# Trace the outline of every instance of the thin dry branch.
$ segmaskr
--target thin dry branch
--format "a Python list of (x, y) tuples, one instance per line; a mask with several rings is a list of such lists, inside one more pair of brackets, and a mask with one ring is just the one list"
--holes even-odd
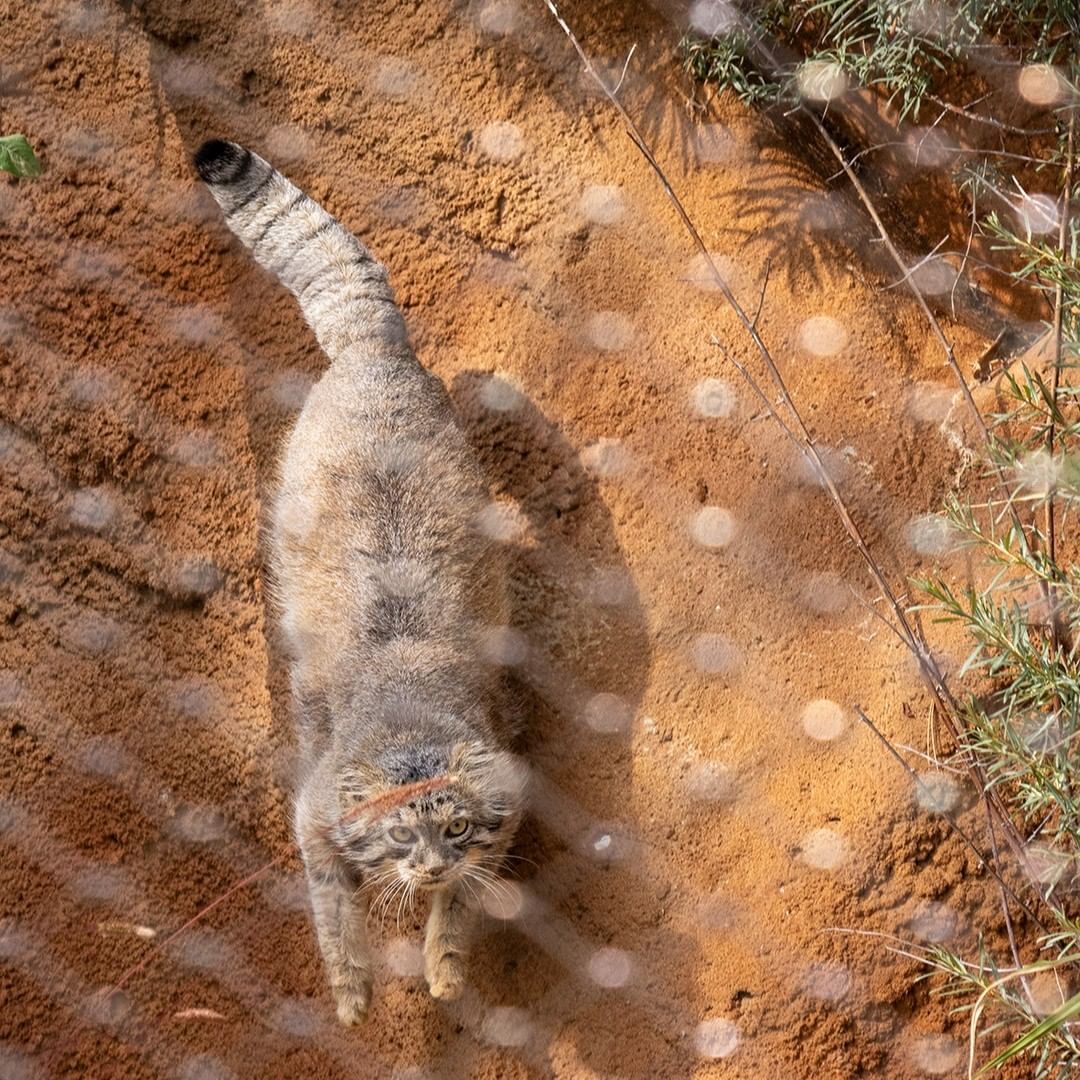
[[(1028, 905), (1012, 888), (1004, 878), (990, 859), (986, 858), (978, 846), (962, 827), (950, 811), (942, 809), (941, 814), (951, 828), (974, 854), (983, 868), (993, 876), (1005, 894), (1039, 926), (1044, 932), (1048, 932), (1046, 927)], [(890, 755), (895, 759), (914, 781), (917, 787), (933, 796), (932, 792), (919, 775), (904, 759), (892, 743), (876, 726), (861, 707), (856, 706), (855, 711), (861, 721), (881, 743)]]
[[(803, 104), (798, 109), (807, 117), (838, 162), (873, 222), (881, 240), (903, 276), (903, 280), (915, 299), (941, 348), (983, 442), (989, 449), (992, 445), (992, 435), (976, 403), (955, 355), (954, 347), (911, 274), (911, 270), (895, 245), (869, 194), (839, 147), (815, 112)], [(1026, 553), (1030, 552), (1026, 531), (1013, 502), (1002, 468), (990, 454), (988, 458), (1005, 498), (1005, 504), (1011, 518), (1019, 542)]]
[[(1054, 364), (1052, 378), (1052, 404), (1046, 442), (1047, 453), (1052, 456), (1055, 448), (1056, 430), (1056, 418), (1063, 358), (1063, 285), (1060, 280), (1055, 287), (1053, 323)], [(1068, 239), (1074, 155), (1075, 111), (1069, 120), (1063, 182), (1062, 206), (1059, 225), (1058, 246), (1064, 258)], [(1048, 494), (1046, 508), (1047, 553), (1051, 564), (1056, 560), (1056, 531), (1054, 493), (1052, 489)], [(1060, 621), (1054, 604), (1051, 608), (1055, 647), (1059, 643)]]
[[(944, 110), (975, 122), (990, 126), (1007, 133), (1027, 137), (1043, 134), (1054, 134), (1055, 128), (1024, 128), (1008, 124), (993, 117), (976, 113), (969, 108), (958, 106), (943, 99), (932, 93), (927, 93), (926, 98)], [(985, 95), (979, 101), (985, 100), (990, 95)], [(977, 100), (971, 104), (978, 104)]]

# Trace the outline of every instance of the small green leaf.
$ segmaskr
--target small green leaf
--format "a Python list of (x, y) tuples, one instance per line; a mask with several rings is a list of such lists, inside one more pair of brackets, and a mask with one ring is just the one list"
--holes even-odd
[(41, 175), (42, 168), (26, 137), (20, 133), (0, 137), (0, 171), (5, 171), (16, 177), (28, 177)]
[(1080, 993), (1067, 1001), (1061, 1007), (1023, 1035), (982, 1067), (976, 1075), (981, 1076), (993, 1069), (998, 1068), (1013, 1057), (1025, 1051), (1050, 1034), (1056, 1031), (1080, 1012)]

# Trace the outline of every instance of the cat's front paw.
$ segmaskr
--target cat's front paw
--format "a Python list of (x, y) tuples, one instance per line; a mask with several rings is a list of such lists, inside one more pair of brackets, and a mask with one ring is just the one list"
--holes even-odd
[(335, 1000), (338, 1019), (344, 1026), (352, 1026), (362, 1021), (365, 1017), (370, 1003), (372, 991), (371, 976), (361, 972), (351, 972), (340, 979), (336, 979), (331, 983)]
[(444, 955), (427, 964), (426, 977), (432, 997), (445, 1001), (456, 1001), (462, 994), (465, 984), (464, 964), (457, 955)]

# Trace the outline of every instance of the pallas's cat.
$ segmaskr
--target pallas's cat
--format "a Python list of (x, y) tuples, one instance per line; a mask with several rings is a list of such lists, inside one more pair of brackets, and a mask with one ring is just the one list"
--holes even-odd
[[(319, 943), (341, 1021), (361, 1019), (370, 1002), (373, 967), (365, 932), (368, 903), (396, 908), (420, 889), (433, 892), (424, 948), (427, 983), (435, 998), (455, 998), (462, 989), (475, 898), (494, 878), (521, 816), (522, 777), (499, 706), (499, 673), (481, 658), (481, 636), (506, 622), (504, 582), (498, 547), (477, 523), (490, 501), (476, 459), (457, 423), (446, 389), (415, 358), (383, 267), (341, 224), (258, 155), (231, 142), (210, 141), (199, 150), (194, 162), (236, 236), (295, 296), (331, 364), (308, 397), (285, 448), (270, 521), (272, 581), (288, 650), (301, 760), (295, 815)], [(383, 808), (376, 814), (349, 812), (374, 797)], [(403, 801), (387, 794), (411, 784), (415, 793)], [(415, 782), (441, 777), (426, 789)]]

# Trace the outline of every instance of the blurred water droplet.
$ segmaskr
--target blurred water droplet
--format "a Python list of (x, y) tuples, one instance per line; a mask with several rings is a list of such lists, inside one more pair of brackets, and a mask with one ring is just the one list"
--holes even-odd
[(698, 162), (705, 165), (722, 165), (729, 166), (742, 160), (746, 152), (745, 145), (733, 131), (720, 123), (698, 125), (695, 135), (695, 151)]
[(693, 411), (699, 416), (707, 418), (720, 418), (730, 416), (734, 411), (737, 399), (735, 389), (725, 380), (714, 378), (706, 378), (695, 384), (691, 391), (691, 402)]
[(620, 440), (604, 437), (582, 450), (580, 456), (582, 463), (588, 471), (602, 478), (615, 478), (628, 472), (633, 465), (633, 456)]
[(852, 986), (852, 975), (845, 968), (833, 965), (819, 964), (810, 968), (803, 980), (803, 988), (809, 996), (821, 1001), (836, 1002), (847, 996)]
[(525, 1045), (532, 1035), (533, 1025), (528, 1013), (524, 1009), (513, 1007), (496, 1007), (489, 1010), (482, 1021), (481, 1036), (487, 1042), (506, 1047), (519, 1047)]
[(506, 544), (517, 543), (523, 540), (528, 529), (528, 520), (516, 502), (496, 502), (492, 501), (477, 515), (476, 524), (480, 532), (491, 539)]
[(930, 771), (919, 774), (919, 782), (915, 784), (916, 801), (921, 808), (929, 812), (941, 814), (951, 812), (956, 806), (960, 797), (960, 786), (954, 777), (944, 771)]
[(386, 961), (391, 971), (399, 977), (415, 977), (424, 975), (425, 965), (423, 952), (418, 943), (407, 939), (400, 938), (389, 941), (385, 948)]
[(221, 812), (212, 807), (185, 804), (178, 808), (170, 823), (170, 831), (191, 843), (204, 844), (214, 843), (223, 839), (229, 831), (227, 821)]
[(699, 1055), (709, 1059), (723, 1059), (734, 1053), (739, 1044), (739, 1033), (736, 1025), (727, 1019), (719, 1018), (704, 1021), (698, 1025), (694, 1038), (694, 1043)]
[(938, 129), (931, 127), (918, 127), (910, 130), (904, 140), (905, 157), (912, 166), (927, 169), (940, 169), (948, 166), (957, 154), (957, 150), (947, 140)]
[(496, 374), (492, 374), (482, 382), (479, 391), (479, 399), (485, 407), (497, 412), (508, 412), (518, 408), (526, 401), (525, 396), (510, 378)]
[(1048, 107), (1056, 104), (1066, 96), (1068, 84), (1056, 68), (1049, 64), (1028, 64), (1021, 68), (1018, 78), (1018, 88), (1021, 95), (1032, 104), (1042, 107)]
[(1071, 985), (1068, 972), (1045, 971), (1036, 974), (1028, 980), (1027, 988), (1035, 1014), (1042, 1019), (1057, 1011), (1072, 995)]
[(939, 424), (945, 421), (951, 411), (956, 391), (949, 387), (929, 382), (918, 382), (907, 390), (906, 410), (911, 417), (919, 422)]
[(951, 550), (957, 539), (950, 523), (946, 518), (938, 514), (928, 514), (915, 517), (905, 526), (904, 534), (906, 542), (914, 551), (924, 555), (943, 555)]
[(818, 699), (807, 704), (802, 713), (802, 724), (807, 734), (813, 738), (822, 741), (834, 740), (844, 733), (847, 727), (847, 720), (843, 709), (835, 702), (825, 699)]
[(20, 678), (14, 671), (6, 670), (0, 670), (0, 709), (9, 709), (18, 705), (22, 697), (23, 689)]
[(846, 840), (832, 829), (820, 828), (807, 833), (800, 841), (801, 859), (810, 866), (822, 870), (835, 870), (848, 858), (848, 848)]
[(507, 163), (518, 159), (525, 150), (525, 140), (520, 128), (514, 123), (507, 121), (498, 121), (487, 124), (481, 131), (479, 138), (479, 147), (482, 153), (496, 162)]
[(310, 155), (312, 146), (310, 137), (303, 128), (290, 124), (282, 124), (269, 129), (265, 139), (266, 156), (277, 165), (298, 163)]
[(847, 330), (839, 320), (824, 314), (814, 316), (804, 321), (799, 328), (799, 343), (803, 349), (818, 357), (832, 356), (843, 350), (848, 340)]
[(615, 694), (605, 692), (594, 695), (587, 703), (585, 709), (585, 721), (594, 731), (604, 734), (620, 734), (629, 731), (633, 717), (633, 709), (627, 701)]
[(481, 906), (488, 915), (504, 921), (509, 921), (519, 918), (524, 911), (526, 902), (523, 888), (516, 882), (503, 878), (498, 888), (484, 889), (481, 895)]
[(631, 321), (625, 316), (615, 311), (602, 311), (591, 315), (586, 321), (585, 334), (589, 343), (602, 351), (618, 351), (628, 348), (633, 341), (634, 335)]
[(112, 522), (118, 513), (119, 505), (114, 495), (103, 487), (88, 487), (76, 490), (70, 495), (68, 505), (68, 514), (71, 521), (76, 525), (95, 531), (102, 531)]
[(909, 279), (922, 293), (932, 296), (939, 296), (949, 293), (956, 283), (958, 276), (956, 268), (942, 258), (934, 256), (926, 259), (910, 270)]
[(738, 648), (731, 642), (719, 634), (703, 634), (695, 637), (691, 647), (692, 660), (696, 669), (703, 674), (712, 675), (726, 675), (734, 673), (740, 666), (741, 658)]
[(725, 802), (733, 800), (736, 795), (736, 778), (732, 769), (724, 763), (715, 761), (696, 762), (691, 768), (687, 777), (687, 790), (689, 795), (696, 800), (711, 802)]
[(811, 611), (820, 615), (837, 615), (846, 610), (852, 599), (851, 590), (843, 579), (836, 574), (830, 572), (812, 575), (801, 591), (800, 596), (803, 605)]
[(1044, 235), (1056, 233), (1059, 227), (1060, 217), (1060, 208), (1058, 202), (1052, 197), (1046, 194), (1024, 194), (1015, 203), (1014, 208), (1021, 229), (1029, 235)]
[(597, 984), (606, 988), (616, 988), (626, 985), (630, 979), (633, 967), (629, 954), (622, 950), (611, 948), (600, 948), (590, 956), (587, 966), (588, 976)]
[(914, 915), (906, 924), (906, 928), (909, 933), (920, 940), (932, 943), (943, 943), (957, 938), (963, 927), (961, 918), (958, 913), (943, 903), (932, 901), (923, 901)]
[(319, 1018), (317, 1006), (313, 1001), (303, 998), (286, 998), (271, 1010), (267, 1019), (273, 1029), (298, 1038), (309, 1039), (317, 1035), (322, 1024)]
[(194, 468), (208, 468), (220, 463), (220, 451), (217, 439), (210, 432), (193, 431), (179, 434), (169, 446), (168, 457), (179, 464)]
[(931, 1075), (945, 1075), (960, 1067), (963, 1056), (960, 1044), (946, 1035), (927, 1035), (916, 1038), (912, 1045), (912, 1059), (915, 1065), (924, 1072)]
[(848, 87), (848, 79), (842, 67), (834, 62), (825, 60), (811, 59), (800, 65), (796, 79), (799, 94), (806, 99), (817, 102), (830, 102), (844, 94)]
[(373, 79), (374, 88), (380, 94), (393, 100), (401, 101), (407, 99), (417, 87), (419, 82), (418, 74), (408, 62), (396, 57), (385, 57), (378, 62)]
[(589, 602), (602, 607), (619, 607), (631, 604), (636, 600), (636, 591), (633, 580), (627, 571), (619, 568), (597, 568), (585, 580), (582, 587), (583, 594)]
[(582, 194), (579, 205), (582, 215), (592, 223), (606, 226), (615, 224), (621, 219), (625, 211), (625, 207), (621, 190), (617, 185), (588, 185)]
[(484, 32), (495, 35), (502, 36), (512, 33), (519, 25), (520, 13), (517, 0), (492, 0), (481, 7), (478, 17), (479, 26)]
[(199, 1054), (187, 1059), (180, 1064), (177, 1071), (177, 1080), (233, 1080), (237, 1075), (219, 1059), (207, 1054)]
[(724, 508), (712, 506), (703, 508), (693, 515), (690, 524), (690, 534), (694, 541), (704, 547), (713, 549), (723, 547), (731, 542), (736, 532), (736, 522), (731, 512)]
[(695, 0), (690, 9), (689, 18), (690, 25), (699, 34), (705, 37), (720, 37), (732, 31), (738, 27), (740, 20), (739, 12), (730, 0)]

